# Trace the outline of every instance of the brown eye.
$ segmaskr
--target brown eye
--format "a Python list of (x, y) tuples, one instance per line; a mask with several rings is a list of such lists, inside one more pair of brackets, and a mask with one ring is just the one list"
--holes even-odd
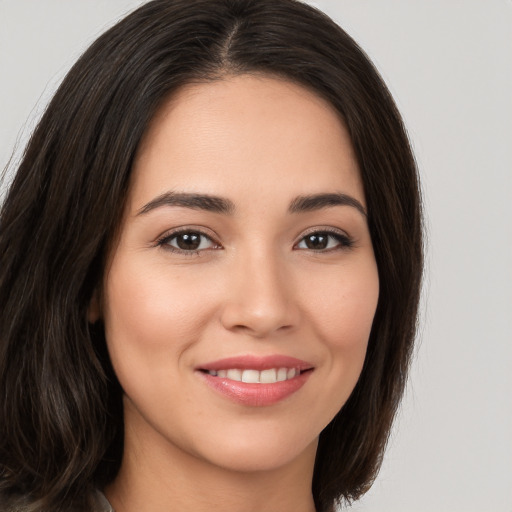
[(175, 250), (185, 252), (196, 252), (201, 250), (214, 248), (216, 245), (210, 238), (201, 232), (193, 231), (185, 231), (176, 233), (162, 240), (161, 245), (166, 245)]
[(325, 231), (317, 231), (309, 234), (302, 238), (297, 247), (299, 249), (306, 249), (314, 251), (327, 251), (333, 249), (350, 247), (352, 243), (351, 239), (347, 236), (340, 233), (336, 233)]
[(319, 250), (327, 248), (329, 240), (329, 235), (325, 233), (315, 233), (304, 237), (305, 246), (309, 249), (315, 250)]
[(175, 236), (175, 238), (177, 247), (183, 250), (197, 250), (201, 243), (201, 235), (194, 233), (186, 233)]

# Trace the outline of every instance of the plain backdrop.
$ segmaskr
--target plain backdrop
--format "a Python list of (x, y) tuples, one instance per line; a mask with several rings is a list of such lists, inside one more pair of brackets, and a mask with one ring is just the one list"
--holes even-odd
[[(512, 25), (512, 0), (324, 0), (311, 3), (323, 9), (354, 37), (373, 60), (392, 91), (406, 121), (421, 170), (428, 234), (427, 264), (420, 334), (408, 390), (379, 476), (370, 492), (350, 509), (359, 512), (512, 512)], [(143, 2), (135, 0), (0, 0), (0, 169), (5, 167), (16, 146), (11, 168), (58, 82), (87, 45), (121, 16)]]

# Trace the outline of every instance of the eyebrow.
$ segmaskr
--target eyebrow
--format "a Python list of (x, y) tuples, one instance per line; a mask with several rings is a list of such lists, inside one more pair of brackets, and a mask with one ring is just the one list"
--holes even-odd
[(295, 213), (308, 212), (336, 206), (349, 206), (354, 208), (362, 214), (366, 219), (367, 213), (365, 208), (360, 201), (349, 195), (342, 193), (321, 193), (310, 195), (296, 197), (291, 203), (289, 209), (290, 213)]
[(146, 204), (138, 211), (137, 215), (145, 214), (157, 208), (165, 206), (176, 206), (213, 212), (223, 214), (232, 214), (235, 208), (234, 203), (227, 199), (215, 196), (204, 194), (168, 192), (157, 197)]
[[(143, 206), (137, 213), (137, 215), (143, 215), (155, 209), (166, 206), (175, 206), (230, 215), (235, 211), (235, 205), (231, 200), (213, 195), (192, 193), (167, 192), (160, 195)], [(288, 210), (291, 213), (298, 213), (309, 212), (337, 206), (349, 206), (354, 208), (358, 211), (366, 218), (368, 214), (361, 202), (349, 195), (342, 193), (321, 193), (296, 197), (290, 204)]]

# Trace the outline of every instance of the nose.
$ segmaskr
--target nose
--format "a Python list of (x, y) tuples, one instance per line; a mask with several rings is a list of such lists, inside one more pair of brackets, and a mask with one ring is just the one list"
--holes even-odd
[(254, 256), (247, 258), (243, 258), (231, 269), (223, 308), (221, 314), (221, 322), (226, 329), (243, 333), (254, 338), (263, 338), (279, 333), (291, 331), (298, 325), (299, 317), (299, 309), (293, 289), (293, 282), (283, 265), (279, 263), (278, 259), (267, 255)]

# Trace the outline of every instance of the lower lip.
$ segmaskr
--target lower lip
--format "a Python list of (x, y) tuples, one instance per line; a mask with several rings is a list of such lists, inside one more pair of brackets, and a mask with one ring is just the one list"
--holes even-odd
[(256, 407), (267, 406), (278, 403), (298, 391), (305, 383), (312, 372), (306, 371), (291, 379), (269, 384), (262, 384), (246, 383), (218, 377), (203, 372), (199, 372), (201, 376), (207, 384), (215, 390), (234, 402), (244, 405)]

